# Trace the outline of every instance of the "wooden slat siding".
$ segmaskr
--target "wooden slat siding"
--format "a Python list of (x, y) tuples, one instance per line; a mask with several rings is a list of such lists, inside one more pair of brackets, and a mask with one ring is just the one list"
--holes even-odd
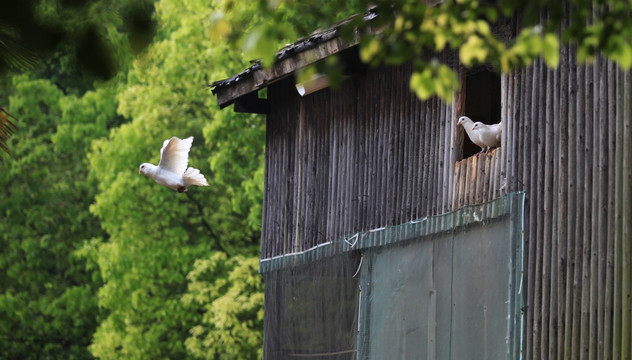
[(632, 357), (632, 257), (632, 146), (632, 128), (630, 123), (632, 116), (632, 72), (625, 72), (624, 98), (623, 157), (622, 168), (623, 172), (622, 199), (623, 203), (622, 210), (623, 222), (622, 237), (622, 302), (621, 306), (622, 310), (621, 347), (621, 357), (628, 359)]
[(545, 165), (543, 144), (544, 146), (545, 129), (543, 121), (545, 117), (544, 112), (545, 107), (544, 104), (546, 84), (543, 80), (542, 69), (542, 61), (539, 60), (534, 63), (535, 75), (538, 85), (544, 93), (534, 100), (537, 102), (533, 120), (538, 123), (537, 143), (533, 145), (537, 151), (537, 159), (536, 163), (540, 165), (534, 186), (535, 192), (533, 196), (538, 198), (538, 207), (535, 216), (536, 232), (529, 235), (535, 237), (536, 245), (536, 252), (535, 265), (533, 269), (528, 269), (529, 275), (535, 277), (533, 310), (534, 314), (533, 323), (533, 356), (530, 358), (541, 358), (542, 292), (542, 268), (543, 248), (544, 244), (543, 237), (543, 226), (545, 219), (543, 215), (544, 193), (544, 176), (541, 165)]
[(588, 359), (590, 342), (590, 315), (591, 311), (590, 302), (590, 272), (591, 268), (590, 263), (592, 232), (592, 224), (591, 220), (592, 208), (592, 170), (593, 166), (592, 161), (592, 150), (594, 146), (592, 142), (593, 122), (592, 123), (594, 94), (593, 87), (593, 67), (587, 65), (585, 75), (586, 82), (582, 85), (586, 88), (586, 96), (584, 100), (584, 107), (585, 121), (583, 122), (585, 143), (584, 152), (584, 198), (583, 234), (582, 283), (584, 284), (581, 295), (582, 301), (582, 313), (580, 329), (580, 351), (579, 356), (580, 360), (584, 359)]
[[(398, 186), (398, 182), (400, 171), (401, 158), (400, 145), (401, 140), (400, 125), (400, 118), (398, 115), (398, 110), (395, 103), (394, 98), (398, 94), (394, 90), (398, 88), (398, 84), (391, 82), (392, 77), (388, 76), (387, 83), (395, 84), (387, 88), (393, 91), (388, 96), (389, 110), (388, 117), (390, 125), (389, 132), (389, 163), (388, 172), (389, 186), (387, 204), (389, 204), (388, 215), (388, 223), (393, 223), (399, 208), (398, 198), (397, 193), (402, 190)], [(393, 75), (389, 70), (388, 75)]]
[[(525, 307), (524, 358), (605, 359), (629, 356), (631, 338), (630, 279), (632, 203), (631, 76), (606, 60), (599, 60), (593, 65), (575, 65), (574, 49), (562, 49), (559, 69), (548, 70), (540, 59), (533, 66), (501, 77), (504, 128), (501, 148), (484, 155), (453, 162), (458, 154), (455, 120), (458, 110), (435, 99), (420, 103), (408, 90), (409, 66), (371, 70), (368, 76), (347, 81), (341, 91), (327, 90), (300, 99), (290, 81), (280, 81), (269, 89), (271, 112), (268, 118), (262, 244), (262, 258), (293, 251), (297, 244), (301, 250), (348, 234), (403, 222), (490, 199), (515, 190), (526, 190), (524, 275)], [(302, 129), (302, 158), (298, 159), (298, 129)], [(296, 218), (302, 222), (296, 244)], [(297, 173), (300, 159), (303, 167), (301, 178)], [(295, 213), (300, 203), (302, 216)]]
[(609, 133), (607, 113), (609, 107), (607, 85), (607, 61), (600, 59), (599, 68), (599, 91), (598, 106), (599, 112), (598, 116), (599, 138), (598, 162), (599, 166), (595, 166), (598, 172), (598, 195), (597, 210), (598, 245), (597, 249), (598, 255), (597, 270), (597, 290), (595, 294), (597, 298), (597, 337), (596, 355), (599, 359), (603, 359), (604, 342), (606, 329), (604, 327), (605, 297), (606, 269), (606, 262), (608, 231), (607, 226), (608, 220), (607, 207), (609, 170), (608, 165), (608, 131)]
[(626, 177), (626, 164), (629, 164), (630, 158), (630, 151), (628, 147), (630, 143), (629, 123), (627, 120), (630, 116), (629, 112), (630, 108), (627, 94), (629, 90), (629, 73), (623, 78), (617, 78), (620, 80), (618, 88), (619, 92), (617, 98), (617, 159), (616, 188), (619, 195), (615, 209), (615, 215), (617, 223), (615, 241), (615, 284), (614, 295), (615, 299), (614, 308), (615, 313), (613, 331), (614, 335), (613, 340), (613, 358), (623, 358), (623, 347), (626, 340), (623, 335), (627, 331), (623, 329), (626, 327), (625, 314), (626, 310), (625, 303), (625, 298), (624, 283), (626, 275), (624, 270), (625, 248), (630, 234), (625, 232), (625, 224), (627, 219), (625, 205), (627, 200), (626, 191), (629, 195), (629, 191), (626, 187), (632, 185)]
[(360, 103), (359, 106), (368, 108), (369, 110), (366, 115), (369, 120), (370, 125), (366, 129), (366, 135), (368, 139), (368, 147), (371, 153), (371, 158), (367, 191), (367, 196), (370, 203), (370, 211), (367, 215), (366, 228), (375, 228), (382, 220), (380, 217), (383, 212), (381, 206), (383, 203), (380, 194), (371, 193), (369, 189), (379, 188), (382, 184), (383, 178), (381, 171), (383, 163), (383, 153), (382, 149), (383, 145), (383, 133), (382, 129), (384, 125), (380, 118), (380, 111), (381, 105), (379, 101), (379, 94), (375, 94), (369, 87), (365, 87), (366, 99), (370, 99), (368, 104)]
[(584, 104), (586, 93), (584, 83), (586, 76), (586, 66), (577, 65), (577, 97), (575, 105), (577, 110), (576, 115), (577, 140), (575, 152), (577, 168), (576, 177), (577, 205), (575, 235), (576, 240), (575, 255), (574, 294), (574, 305), (573, 328), (572, 335), (573, 343), (571, 355), (571, 359), (578, 359), (580, 355), (580, 338), (582, 318), (582, 304), (583, 280), (582, 276), (583, 270), (583, 255), (584, 251), (583, 230), (583, 217), (585, 204), (584, 199), (584, 175), (585, 171), (584, 154), (585, 132), (583, 128), (586, 119), (585, 114)]
[[(340, 161), (342, 149), (339, 144), (343, 143), (339, 140), (342, 135), (340, 131), (342, 121), (337, 113), (337, 105), (329, 101), (322, 104), (318, 104), (319, 107), (327, 109), (329, 116), (328, 122), (329, 130), (326, 134), (329, 143), (325, 140), (323, 146), (330, 148), (329, 156), (325, 165), (329, 167), (331, 176), (328, 182), (328, 186), (325, 191), (328, 196), (326, 215), (326, 236), (327, 240), (331, 239), (338, 231), (336, 227), (339, 225), (340, 213), (341, 202), (339, 197), (341, 196), (341, 186), (344, 182), (343, 173), (343, 168)], [(346, 84), (343, 84), (343, 90), (347, 89)]]
[(614, 282), (613, 297), (613, 318), (612, 359), (619, 359), (621, 354), (621, 347), (622, 313), (621, 305), (622, 297), (622, 242), (623, 218), (622, 214), (623, 194), (623, 157), (624, 149), (623, 145), (624, 131), (624, 80), (619, 75), (614, 78), (616, 83), (615, 90), (615, 115), (616, 119), (615, 156), (615, 196), (614, 217), (615, 221), (614, 238), (614, 271), (613, 278)]
[(560, 268), (564, 269), (564, 283), (560, 282), (560, 292), (564, 295), (560, 300), (560, 317), (565, 322), (560, 321), (561, 327), (558, 334), (558, 346), (557, 359), (571, 359), (571, 342), (573, 311), (573, 286), (575, 246), (573, 239), (574, 235), (575, 193), (575, 139), (576, 135), (575, 108), (575, 91), (576, 85), (574, 81), (576, 72), (574, 50), (563, 46), (561, 50), (560, 62), (562, 98), (560, 100), (560, 133), (565, 144), (560, 149), (560, 203), (566, 206), (567, 211), (561, 211), (558, 220), (558, 239), (568, 239), (568, 241), (561, 241), (560, 254)]
[(551, 314), (551, 308), (549, 302), (551, 293), (549, 288), (552, 276), (551, 269), (552, 240), (551, 233), (552, 228), (551, 223), (553, 215), (552, 209), (553, 199), (552, 187), (553, 178), (552, 173), (553, 149), (552, 151), (553, 143), (552, 139), (553, 131), (553, 120), (551, 114), (553, 107), (551, 103), (554, 97), (552, 93), (554, 89), (552, 71), (545, 67), (543, 70), (546, 79), (545, 86), (546, 92), (543, 109), (543, 121), (545, 125), (543, 151), (544, 162), (543, 165), (543, 190), (542, 194), (544, 197), (543, 218), (541, 223), (543, 227), (541, 242), (543, 242), (542, 251), (542, 268), (541, 272), (542, 282), (542, 287), (541, 292), (542, 296), (541, 313), (541, 337), (540, 341), (541, 349), (541, 353), (540, 358), (544, 359), (548, 357), (549, 336), (549, 321), (554, 314)]
[[(560, 263), (565, 255), (565, 249), (566, 237), (560, 237), (557, 231), (557, 225), (559, 221), (561, 207), (567, 202), (560, 199), (560, 188), (567, 183), (562, 183), (561, 178), (561, 167), (559, 163), (562, 151), (561, 148), (566, 146), (566, 140), (562, 135), (560, 129), (560, 123), (564, 121), (560, 117), (562, 82), (561, 70), (553, 71), (555, 77), (554, 82), (554, 96), (552, 117), (553, 135), (551, 139), (553, 143), (553, 157), (551, 165), (553, 168), (553, 186), (551, 190), (553, 194), (553, 199), (552, 210), (553, 214), (551, 234), (552, 239), (551, 274), (552, 280), (550, 285), (552, 294), (550, 304), (551, 312), (556, 314), (550, 318), (549, 325), (550, 341), (549, 358), (557, 358), (557, 352), (560, 347), (559, 334), (563, 332), (563, 324), (562, 309), (560, 309), (559, 302), (563, 295), (563, 284), (565, 284), (565, 274)], [(567, 171), (564, 167), (564, 175)], [(560, 286), (562, 286), (562, 290), (560, 293)]]
[(500, 155), (502, 152), (502, 148), (497, 148), (489, 151), (488, 154), (482, 154), (464, 159), (455, 163), (453, 190), (453, 210), (463, 206), (485, 202), (495, 198), (493, 189), (494, 183), (498, 183), (499, 173), (497, 170), (500, 166)]
[[(508, 139), (510, 138), (508, 131), (510, 124), (508, 112), (509, 90), (509, 74), (501, 74), (500, 78), (501, 82), (501, 122), (503, 123), (503, 127), (501, 137), (501, 148), (504, 144), (509, 143)], [(504, 180), (505, 188), (507, 184), (506, 181), (508, 174), (506, 173), (507, 165), (507, 159), (513, 151), (508, 146), (506, 150), (504, 148), (500, 155), (500, 161), (501, 165), (500, 170), (500, 178)]]
[(616, 81), (614, 77), (615, 73), (615, 67), (612, 62), (608, 62), (606, 75), (608, 79), (607, 92), (608, 105), (607, 110), (607, 116), (608, 130), (606, 134), (607, 138), (608, 152), (608, 160), (607, 169), (610, 170), (607, 183), (607, 203), (606, 207), (608, 210), (605, 221), (607, 222), (606, 236), (606, 264), (604, 288), (604, 316), (603, 359), (612, 359), (612, 354), (613, 294), (614, 284), (613, 277), (614, 255), (614, 233), (615, 218), (613, 209), (615, 208), (615, 178), (614, 180), (615, 158), (616, 118), (615, 109), (616, 103), (615, 91)]
[(577, 85), (576, 82), (577, 69), (575, 55), (575, 49), (572, 47), (568, 49), (563, 48), (562, 52), (561, 61), (567, 60), (563, 66), (561, 71), (568, 68), (568, 83), (565, 88), (568, 95), (568, 105), (567, 107), (568, 115), (566, 119), (568, 132), (567, 165), (568, 172), (567, 183), (567, 212), (564, 213), (568, 219), (565, 224), (567, 237), (568, 237), (566, 262), (567, 266), (566, 275), (566, 289), (564, 337), (563, 347), (564, 353), (560, 359), (572, 359), (572, 331), (574, 323), (573, 320), (575, 316), (574, 309), (575, 291), (574, 278), (576, 269), (575, 256), (576, 252), (575, 241), (575, 223), (574, 219), (577, 209), (576, 205), (577, 201), (576, 196), (576, 171), (577, 167), (576, 146), (577, 139), (576, 106), (577, 101), (576, 92)]
[(552, 85), (549, 89), (549, 103), (547, 111), (547, 127), (550, 127), (547, 143), (550, 143), (549, 149), (551, 156), (548, 166), (551, 179), (548, 183), (549, 188), (547, 190), (551, 195), (549, 227), (546, 236), (550, 238), (551, 244), (549, 263), (550, 269), (549, 298), (548, 335), (549, 333), (548, 358), (556, 358), (557, 348), (557, 335), (559, 314), (558, 309), (558, 287), (556, 282), (562, 280), (558, 271), (558, 247), (561, 240), (556, 235), (555, 229), (557, 224), (558, 210), (559, 167), (557, 163), (559, 156), (560, 138), (559, 125), (560, 71), (548, 69), (550, 80)]
[[(524, 324), (525, 333), (524, 338), (524, 343), (525, 347), (524, 352), (526, 359), (531, 359), (533, 356), (534, 313), (535, 276), (530, 273), (535, 267), (537, 250), (536, 248), (537, 242), (534, 234), (536, 234), (536, 213), (537, 205), (536, 188), (535, 186), (537, 175), (530, 166), (525, 170), (525, 174), (529, 177), (525, 184), (525, 220), (525, 244), (528, 254), (525, 259), (523, 272), (525, 275), (524, 281), (525, 285), (525, 315), (526, 324)], [(531, 95), (527, 104), (529, 106), (525, 116), (528, 121), (530, 129), (529, 148), (524, 150), (525, 155), (525, 164), (533, 164), (537, 163), (537, 152), (533, 148), (537, 143), (537, 138), (538, 124), (534, 115), (536, 113), (538, 93), (540, 89), (537, 85), (537, 79), (535, 75), (535, 65), (526, 69), (525, 83), (527, 83), (527, 88), (524, 90)], [(512, 147), (507, 144), (506, 148)]]
[(589, 295), (589, 306), (588, 359), (594, 359), (596, 356), (596, 349), (597, 345), (596, 341), (598, 333), (597, 325), (598, 311), (597, 286), (598, 276), (598, 248), (599, 244), (598, 223), (598, 192), (599, 174), (598, 170), (599, 164), (599, 129), (601, 125), (599, 122), (599, 105), (600, 100), (599, 83), (599, 71), (601, 60), (597, 59), (592, 67), (593, 79), (590, 85), (593, 92), (594, 99), (592, 101), (592, 112), (587, 114), (592, 114), (592, 132), (588, 133), (592, 140), (592, 150), (588, 153), (592, 160), (592, 166), (591, 170), (592, 178), (590, 201), (591, 212), (589, 221), (591, 229), (589, 263), (590, 268), (589, 273), (590, 290)]
[(451, 206), (452, 202), (451, 193), (452, 185), (451, 185), (454, 180), (454, 176), (455, 156), (453, 155), (454, 151), (451, 140), (454, 127), (455, 118), (453, 116), (453, 105), (443, 103), (443, 111), (444, 115), (442, 119), (443, 125), (442, 132), (443, 130), (443, 157), (442, 164), (443, 168), (442, 183), (442, 190), (443, 196), (441, 212), (444, 213), (452, 210)]

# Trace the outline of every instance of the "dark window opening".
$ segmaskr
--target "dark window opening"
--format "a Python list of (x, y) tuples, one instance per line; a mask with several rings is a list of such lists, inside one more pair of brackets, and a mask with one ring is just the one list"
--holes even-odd
[[(474, 122), (480, 121), (486, 124), (495, 124), (501, 122), (501, 94), (500, 75), (496, 72), (485, 67), (480, 67), (468, 71), (463, 79), (465, 82), (465, 94), (460, 94), (465, 97), (464, 111), (459, 117), (464, 115), (469, 117)], [(474, 144), (464, 130), (458, 130), (463, 132), (462, 153), (462, 158), (467, 158), (481, 151), (481, 148)]]

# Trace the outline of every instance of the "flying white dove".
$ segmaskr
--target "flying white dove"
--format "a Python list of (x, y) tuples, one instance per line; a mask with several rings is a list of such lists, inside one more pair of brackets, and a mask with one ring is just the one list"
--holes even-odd
[(500, 146), (501, 139), (502, 133), (502, 123), (488, 125), (481, 122), (475, 122), (472, 128), (472, 132), (477, 134), (480, 141), (486, 148), (486, 153), (492, 148)]
[(483, 143), (478, 132), (473, 132), (474, 123), (468, 116), (463, 116), (458, 119), (457, 126), (462, 125), (471, 141), (478, 146), (482, 148), (481, 152), (486, 149), (487, 146)]
[(153, 179), (159, 184), (172, 189), (180, 193), (186, 191), (188, 186), (194, 185), (199, 186), (209, 186), (203, 174), (197, 169), (190, 167), (187, 168), (188, 162), (188, 154), (193, 142), (192, 136), (182, 140), (176, 137), (165, 140), (161, 149), (161, 157), (158, 166), (148, 163), (141, 164), (139, 168), (139, 174), (144, 174)]

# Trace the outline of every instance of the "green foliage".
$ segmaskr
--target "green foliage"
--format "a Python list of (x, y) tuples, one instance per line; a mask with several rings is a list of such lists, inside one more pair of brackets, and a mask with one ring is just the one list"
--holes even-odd
[[(187, 274), (195, 270), (196, 260), (206, 258), (213, 252), (241, 259), (240, 255), (256, 256), (258, 248), (262, 190), (264, 123), (260, 116), (245, 116), (219, 110), (214, 99), (204, 85), (211, 79), (224, 78), (244, 65), (232, 62), (239, 56), (225, 45), (212, 43), (209, 34), (214, 26), (209, 20), (215, 10), (203, 1), (166, 0), (156, 4), (159, 37), (135, 63), (129, 73), (126, 89), (118, 94), (118, 113), (130, 121), (111, 131), (109, 136), (93, 142), (89, 159), (92, 178), (97, 181), (99, 190), (91, 209), (108, 235), (107, 239), (94, 241), (85, 252), (94, 255), (105, 284), (99, 291), (99, 304), (108, 314), (97, 328), (90, 350), (98, 358), (178, 358), (201, 357), (202, 348), (189, 348), (190, 329), (206, 325), (200, 310), (210, 311), (222, 302), (215, 299), (226, 295), (220, 292), (208, 299), (208, 304), (184, 302), (187, 292)], [(143, 162), (157, 163), (163, 140), (173, 136), (186, 137), (191, 135), (195, 138), (188, 165), (201, 169), (211, 186), (202, 188), (192, 187), (184, 194), (178, 194), (137, 173), (138, 165)], [(225, 351), (239, 351), (252, 347), (251, 340), (261, 336), (261, 327), (250, 326), (239, 332), (243, 339), (226, 346)], [(241, 320), (256, 321), (257, 311), (244, 313), (245, 304), (231, 302), (226, 310), (238, 312)], [(261, 287), (247, 287), (242, 296), (256, 299), (261, 296)], [(243, 276), (243, 270), (237, 268), (225, 276)], [(258, 278), (255, 267), (250, 266), (248, 276)], [(249, 305), (261, 311), (261, 305), (256, 302)], [(226, 328), (216, 328), (211, 332), (230, 331)], [(177, 9), (180, 16), (176, 18), (173, 9)], [(227, 260), (230, 265), (238, 260)]]
[[(461, 63), (467, 67), (488, 63), (494, 65), (499, 71), (508, 72), (519, 67), (528, 65), (541, 56), (550, 68), (559, 65), (560, 44), (576, 44), (579, 61), (590, 61), (599, 52), (628, 70), (632, 63), (632, 22), (628, 21), (632, 5), (628, 0), (610, 0), (599, 2), (571, 1), (565, 5), (558, 1), (541, 1), (537, 2), (519, 1), (481, 2), (477, 0), (450, 0), (427, 5), (432, 2), (413, 0), (360, 0), (349, 3), (344, 0), (329, 1), (324, 7), (321, 1), (278, 1), (260, 1), (254, 27), (248, 28), (239, 25), (244, 20), (238, 7), (225, 6), (227, 15), (219, 17), (224, 21), (222, 34), (229, 40), (242, 45), (236, 38), (255, 39), (245, 42), (245, 48), (250, 49), (252, 44), (266, 44), (257, 48), (251, 54), (267, 61), (263, 63), (269, 65), (275, 52), (281, 43), (282, 34), (306, 35), (317, 27), (305, 29), (305, 24), (327, 26), (352, 13), (362, 13), (371, 7), (379, 16), (368, 22), (361, 16), (354, 16), (341, 30), (344, 36), (360, 36), (360, 54), (363, 62), (376, 66), (412, 62), (416, 66), (410, 82), (411, 88), (422, 100), (436, 95), (449, 102), (459, 87), (455, 70), (437, 65), (437, 54), (445, 50), (458, 51)], [(516, 18), (521, 26), (517, 31), (517, 36), (509, 37), (491, 29), (505, 18)], [(233, 5), (234, 1), (226, 0), (226, 4)], [(319, 14), (314, 20), (311, 14)]]
[[(52, 358), (82, 359), (91, 357), (87, 349), (98, 320), (97, 300), (95, 293), (101, 282), (98, 272), (87, 267), (84, 260), (75, 253), (85, 239), (102, 235), (97, 219), (86, 211), (94, 194), (94, 184), (89, 180), (85, 155), (91, 139), (105, 134), (115, 109), (105, 91), (101, 98), (94, 94), (82, 98), (66, 97), (52, 82), (20, 76), (14, 78), (14, 92), (10, 99), (11, 112), (20, 114), (20, 129), (11, 139), (14, 158), (5, 157), (0, 163), (0, 188), (3, 192), (0, 208), (0, 319), (0, 357), (25, 359)], [(97, 111), (103, 115), (95, 124), (92, 114)]]
[(223, 253), (215, 253), (209, 258), (196, 260), (193, 269), (187, 276), (189, 283), (187, 293), (182, 297), (182, 301), (187, 307), (204, 314), (200, 322), (191, 328), (189, 337), (185, 343), (187, 348), (194, 358), (207, 359), (256, 359), (262, 357), (263, 303), (263, 285), (261, 277), (257, 274), (258, 258), (238, 256), (229, 258)]
[[(37, 1), (36, 15), (54, 22), (64, 17), (62, 25), (70, 35), (73, 26), (98, 26), (98, 37), (109, 45), (110, 55), (121, 71), (107, 82), (94, 82), (95, 76), (82, 70), (71, 41), (23, 75), (14, 76), (12, 83), (2, 78), (0, 94), (19, 129), (7, 142), (14, 155), (0, 158), (0, 253), (0, 358), (113, 358), (204, 358), (215, 352), (230, 354), (257, 354), (261, 346), (262, 284), (256, 270), (263, 184), (264, 122), (260, 116), (246, 116), (220, 110), (206, 86), (211, 80), (226, 77), (244, 67), (243, 56), (224, 44), (213, 42), (215, 26), (211, 19), (217, 8), (203, 0), (166, 0), (156, 3), (156, 36), (152, 44), (132, 62), (132, 55), (139, 47), (129, 27), (137, 26), (125, 16), (139, 6), (151, 14), (142, 0), (94, 1), (78, 9), (55, 5), (55, 1)], [(178, 194), (137, 173), (139, 163), (147, 161), (157, 163), (162, 140), (174, 136), (195, 136), (189, 164), (202, 170), (211, 186)], [(203, 268), (208, 261), (214, 261), (222, 268), (214, 273), (213, 292), (203, 300), (196, 292), (210, 273)], [(220, 347), (195, 342), (203, 337), (231, 339)]]

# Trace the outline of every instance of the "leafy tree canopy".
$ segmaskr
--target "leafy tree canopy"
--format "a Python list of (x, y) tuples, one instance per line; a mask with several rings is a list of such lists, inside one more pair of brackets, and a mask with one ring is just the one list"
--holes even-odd
[[(95, 24), (100, 41), (108, 47), (117, 71), (106, 81), (84, 69), (77, 58), (75, 41), (63, 42), (45, 54), (31, 68), (1, 79), (0, 100), (17, 119), (18, 130), (7, 141), (13, 157), (0, 153), (0, 318), (0, 358), (36, 359), (41, 358), (87, 359), (92, 358), (207, 358), (209, 354), (257, 354), (262, 343), (262, 284), (256, 269), (262, 197), (264, 122), (259, 116), (220, 111), (206, 86), (210, 80), (225, 77), (244, 67), (243, 56), (226, 45), (212, 42), (212, 16), (218, 8), (203, 0), (164, 0), (156, 2), (149, 13), (156, 26), (152, 44), (136, 55), (122, 9), (140, 2), (135, 0), (93, 0), (81, 5), (66, 1), (25, 1), (33, 6), (29, 13), (72, 31), (73, 25)], [(162, 141), (172, 136), (195, 136), (189, 164), (202, 170), (211, 186), (178, 194), (137, 173), (140, 162), (157, 162)], [(210, 344), (206, 339), (233, 339), (221, 344)], [(239, 5), (254, 14), (254, 4)], [(13, 27), (10, 35), (20, 34), (19, 27)]]
[[(361, 16), (354, 16), (341, 31), (345, 36), (359, 36), (361, 59), (372, 65), (401, 63), (411, 61), (414, 65), (414, 72), (410, 80), (410, 87), (422, 100), (437, 95), (449, 102), (458, 86), (458, 77), (454, 70), (436, 60), (435, 55), (446, 50), (458, 52), (460, 60), (467, 67), (488, 63), (505, 72), (529, 64), (540, 55), (551, 68), (558, 65), (560, 44), (569, 44), (575, 46), (579, 62), (591, 61), (599, 52), (626, 69), (632, 66), (632, 22), (628, 21), (632, 6), (628, 0), (607, 0), (596, 2), (579, 0), (559, 1), (526, 1), (500, 0), (492, 3), (474, 0), (421, 1), (415, 0), (358, 0), (350, 1), (340, 0), (328, 1), (325, 5), (318, 1), (267, 0), (257, 2), (261, 20), (250, 27), (243, 26), (246, 18), (235, 5), (235, 0), (223, 0), (223, 11), (216, 14), (216, 24), (219, 32), (235, 44), (242, 46), (250, 55), (264, 60), (264, 64), (270, 65), (276, 49), (286, 42), (295, 40), (294, 34), (306, 35), (316, 28), (305, 28), (315, 23), (321, 26), (329, 26), (342, 19), (341, 15), (363, 14), (370, 8), (378, 15), (368, 22)], [(517, 29), (510, 29), (510, 37), (498, 27), (505, 19), (515, 19)]]

